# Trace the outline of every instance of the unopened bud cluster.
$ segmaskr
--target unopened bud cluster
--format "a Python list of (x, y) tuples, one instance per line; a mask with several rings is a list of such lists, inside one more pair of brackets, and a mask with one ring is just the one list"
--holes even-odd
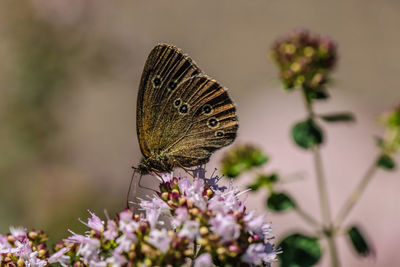
[(291, 89), (297, 87), (301, 87), (313, 90), (322, 90), (323, 85), (327, 82), (329, 73), (335, 65), (337, 59), (336, 48), (336, 44), (328, 37), (313, 34), (306, 30), (302, 29), (293, 32), (275, 41), (271, 48), (271, 55), (280, 72), (280, 77), (286, 89)]

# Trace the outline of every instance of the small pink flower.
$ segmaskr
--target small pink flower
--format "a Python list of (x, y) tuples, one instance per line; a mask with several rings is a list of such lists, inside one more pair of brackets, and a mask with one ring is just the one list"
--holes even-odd
[(191, 186), (191, 185), (190, 181), (186, 178), (182, 178), (178, 180), (178, 184), (179, 188), (183, 195), (187, 195), (188, 191)]
[(52, 255), (48, 260), (49, 263), (58, 263), (62, 265), (64, 267), (68, 266), (68, 265), (70, 258), (69, 256), (65, 255), (65, 254), (71, 249), (67, 247), (64, 247)]
[(131, 239), (135, 238), (134, 237), (134, 232), (139, 226), (139, 224), (135, 221), (133, 219), (133, 215), (132, 211), (128, 210), (123, 210), (119, 215), (119, 230), (124, 234), (130, 236)]
[(124, 265), (127, 261), (124, 256), (123, 256), (116, 251), (114, 251), (111, 257), (106, 260), (106, 262), (112, 266), (119, 267), (124, 266)]
[(169, 182), (171, 182), (173, 178), (173, 173), (163, 173), (162, 175), (161, 173), (162, 180), (163, 178), (164, 183)]
[(88, 219), (88, 224), (89, 228), (98, 232), (102, 232), (104, 229), (104, 222), (97, 216), (89, 210), (88, 211), (92, 217)]
[(10, 231), (11, 235), (12, 235), (17, 238), (26, 237), (26, 229), (22, 227), (18, 227), (10, 226)]
[(197, 257), (197, 259), (195, 261), (194, 267), (209, 267), (214, 266), (212, 260), (211, 255), (208, 253), (204, 253)]
[(108, 220), (107, 225), (107, 230), (103, 233), (105, 240), (109, 240), (110, 241), (115, 239), (118, 235), (118, 231), (116, 223), (112, 220)]
[(179, 231), (178, 236), (187, 238), (190, 240), (194, 240), (194, 238), (198, 235), (199, 227), (200, 226), (198, 222), (189, 220), (185, 222), (181, 230)]
[(118, 245), (118, 247), (114, 250), (118, 253), (127, 252), (130, 250), (132, 244), (137, 242), (137, 237), (133, 233), (129, 235), (123, 235), (117, 238), (116, 242)]
[(6, 237), (2, 235), (0, 235), (0, 248), (0, 253), (2, 253), (4, 252), (1, 252), (3, 250), (1, 249), (11, 248), (11, 247), (7, 240), (6, 241)]
[(232, 215), (223, 215), (219, 212), (215, 217), (210, 220), (211, 226), (211, 230), (221, 237), (223, 241), (227, 241), (234, 240), (238, 238), (240, 234), (240, 228), (236, 221)]
[(82, 255), (83, 259), (84, 258), (85, 262), (89, 263), (92, 260), (96, 259), (98, 256), (98, 250), (100, 247), (100, 242), (98, 239), (94, 238), (87, 237), (82, 235), (76, 234), (70, 230), (69, 231), (74, 235), (67, 238), (66, 241), (72, 243), (80, 244), (77, 254), (78, 255)]
[(168, 205), (162, 200), (159, 197), (155, 196), (149, 201), (145, 200), (141, 200), (140, 204), (142, 209), (145, 210), (146, 214), (146, 218), (149, 222), (151, 226), (151, 227), (155, 227), (157, 225), (159, 216), (163, 213), (169, 213), (170, 209)]
[(180, 226), (181, 226), (181, 224), (189, 218), (189, 216), (188, 212), (186, 208), (179, 208), (175, 210), (175, 217), (173, 217), (171, 222), (172, 222), (173, 227), (176, 228)]
[(164, 253), (168, 251), (170, 246), (171, 238), (169, 237), (166, 229), (159, 230), (157, 229), (152, 229), (149, 235), (148, 242)]
[(254, 216), (254, 211), (249, 212), (244, 218), (244, 220), (247, 224), (247, 228), (251, 233), (259, 235), (264, 237), (270, 233), (271, 229), (271, 225), (268, 223), (264, 221), (264, 215), (262, 215)]
[(251, 264), (260, 265), (264, 262), (266, 263), (270, 263), (275, 260), (276, 256), (276, 252), (272, 249), (271, 245), (268, 243), (265, 245), (261, 243), (256, 243), (258, 244), (251, 244), (246, 251), (246, 253), (242, 256), (242, 260), (246, 262)]
[(178, 181), (179, 188), (186, 197), (188, 199), (192, 200), (195, 204), (195, 205), (201, 209), (205, 209), (207, 204), (203, 196), (204, 186), (204, 181), (201, 179), (195, 179), (193, 183), (191, 184), (187, 178), (183, 178)]

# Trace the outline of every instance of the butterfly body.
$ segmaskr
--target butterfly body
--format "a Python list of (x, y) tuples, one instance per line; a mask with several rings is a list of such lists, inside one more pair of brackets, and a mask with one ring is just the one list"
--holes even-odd
[(139, 88), (137, 107), (137, 131), (140, 148), (144, 157), (138, 167), (139, 172), (143, 174), (154, 172), (162, 173), (170, 172), (177, 167), (190, 167), (200, 165), (208, 162), (211, 155), (214, 151), (232, 143), (236, 136), (238, 125), (235, 107), (226, 90), (214, 80), (202, 73), (193, 60), (176, 47), (165, 44), (161, 44), (153, 48), (145, 64)]

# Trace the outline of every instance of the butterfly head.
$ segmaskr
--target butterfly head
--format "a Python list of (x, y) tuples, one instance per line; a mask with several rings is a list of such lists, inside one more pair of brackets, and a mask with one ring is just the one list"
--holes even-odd
[(145, 175), (153, 172), (162, 173), (167, 173), (171, 172), (173, 168), (172, 167), (169, 163), (168, 158), (164, 157), (158, 157), (154, 158), (150, 157), (151, 158), (143, 158), (139, 164), (138, 167), (138, 171), (143, 175)]

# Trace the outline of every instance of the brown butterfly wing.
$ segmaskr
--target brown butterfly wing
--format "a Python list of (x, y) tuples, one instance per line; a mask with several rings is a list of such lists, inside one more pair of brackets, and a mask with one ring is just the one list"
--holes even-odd
[[(174, 107), (168, 109), (164, 116), (163, 121), (168, 123), (159, 124), (164, 128), (164, 134), (160, 140), (160, 145), (163, 149), (162, 153), (166, 154), (170, 163), (175, 167), (189, 167), (206, 163), (214, 151), (232, 143), (236, 137), (238, 126), (238, 122), (235, 107), (226, 90), (214, 80), (204, 75), (200, 75), (187, 79), (181, 83), (172, 97), (173, 101), (168, 105)], [(175, 104), (176, 99), (181, 101), (179, 107)]]
[(183, 54), (182, 51), (174, 46), (166, 44), (159, 44), (151, 51), (145, 64), (141, 79), (137, 101), (137, 131), (139, 143), (141, 151), (146, 159), (161, 149), (158, 146), (163, 130), (158, 122), (165, 119), (163, 116), (163, 110), (169, 102), (172, 93), (176, 90), (178, 86), (183, 80), (201, 73), (200, 69), (197, 66), (188, 56)]

